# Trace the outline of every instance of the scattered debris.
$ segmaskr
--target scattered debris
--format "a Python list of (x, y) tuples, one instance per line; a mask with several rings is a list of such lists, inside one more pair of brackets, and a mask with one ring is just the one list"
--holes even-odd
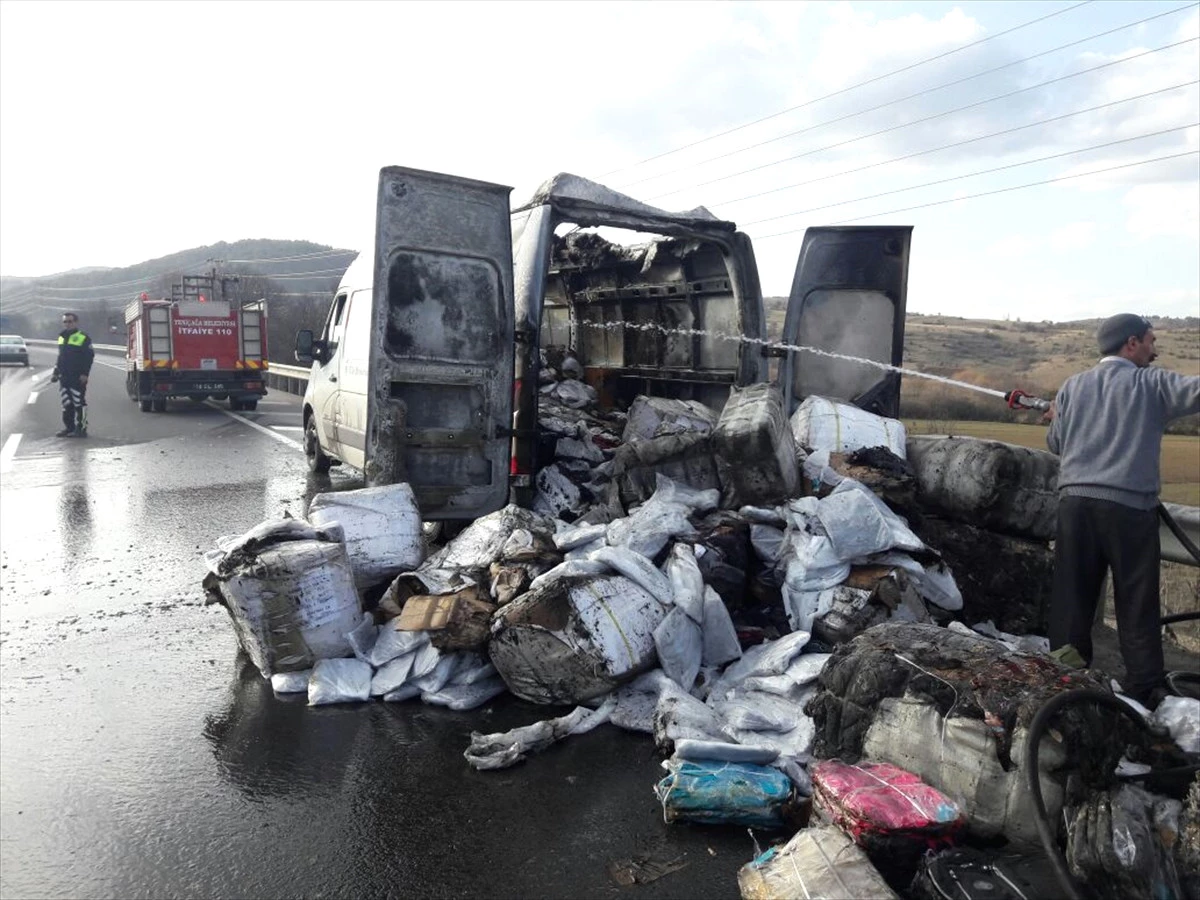
[[(286, 518), (216, 542), (204, 587), (230, 614), (239, 642), (278, 694), (307, 692), (309, 704), (416, 700), (457, 710), (473, 709), (506, 692), (536, 704), (574, 706), (572, 711), (497, 734), (472, 732), (463, 757), (476, 770), (496, 770), (607, 723), (652, 736), (667, 773), (654, 788), (667, 822), (743, 825), (794, 836), (743, 866), (737, 876), (743, 898), (946, 896), (943, 885), (990, 879), (1054, 893), (1046, 867), (1012, 849), (1038, 842), (1037, 815), (1022, 766), (1032, 719), (1049, 699), (1078, 686), (1112, 694), (1105, 677), (1052, 659), (1044, 636), (1053, 531), (1054, 457), (993, 442), (906, 437), (903, 424), (824, 397), (808, 397), (788, 421), (777, 386), (734, 388), (720, 415), (692, 399), (639, 396), (622, 412), (565, 347), (546, 347), (539, 377), (538, 470), (532, 509), (511, 505), (478, 519), (437, 547), (405, 485), (318, 496), (307, 523)], [(1075, 876), (1113, 897), (1200, 884), (1195, 836), (1200, 815), (1200, 779), (1186, 805), (1115, 781), (1115, 771), (1142, 778), (1154, 759), (1200, 756), (1199, 701), (1170, 698), (1146, 716), (1166, 750), (1137, 751), (1110, 719), (1080, 710), (1064, 712), (1039, 744), (1040, 789), (1051, 820), (1069, 822), (1068, 856)], [(621, 886), (650, 883), (687, 865), (679, 854), (641, 854), (608, 863), (611, 877)], [(615, 265), (640, 264), (587, 235), (567, 235), (554, 250), (563, 259), (603, 256)], [(1156, 847), (1120, 871), (1119, 828)]]

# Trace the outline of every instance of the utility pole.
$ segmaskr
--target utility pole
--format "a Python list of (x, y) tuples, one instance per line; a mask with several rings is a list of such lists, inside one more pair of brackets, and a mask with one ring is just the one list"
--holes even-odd
[(227, 300), (227, 283), (233, 283), (235, 284), (240, 282), (240, 277), (235, 275), (226, 275), (218, 273), (218, 266), (224, 264), (225, 260), (210, 258), (206, 261), (211, 264), (210, 275), (210, 281), (214, 288), (219, 281), (220, 287), (220, 299), (223, 301)]

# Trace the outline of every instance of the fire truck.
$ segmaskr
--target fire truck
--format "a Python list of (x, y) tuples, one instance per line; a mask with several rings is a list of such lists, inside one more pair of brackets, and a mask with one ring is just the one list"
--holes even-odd
[(260, 397), (266, 394), (267, 346), (267, 313), (265, 300), (239, 304), (211, 298), (212, 278), (192, 277), (174, 286), (172, 298), (152, 299), (144, 293), (126, 308), (127, 356), (127, 394), (145, 412), (164, 412), (170, 398), (188, 398), (197, 403), (209, 398), (220, 401), (228, 398), (230, 409), (239, 411), (254, 410)]

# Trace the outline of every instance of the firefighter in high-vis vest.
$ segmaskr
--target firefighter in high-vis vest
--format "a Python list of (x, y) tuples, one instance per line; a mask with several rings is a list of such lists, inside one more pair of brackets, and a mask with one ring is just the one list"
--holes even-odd
[(76, 314), (68, 312), (62, 315), (63, 329), (58, 336), (58, 355), (51, 379), (59, 384), (63, 412), (62, 416), (64, 428), (55, 434), (59, 437), (87, 437), (86, 389), (94, 357), (91, 338), (78, 328)]

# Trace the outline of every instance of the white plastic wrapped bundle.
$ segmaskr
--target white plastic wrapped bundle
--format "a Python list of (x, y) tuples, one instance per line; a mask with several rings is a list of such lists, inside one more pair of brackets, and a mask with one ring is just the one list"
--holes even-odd
[[(261, 526), (235, 540), (221, 541), (224, 548), (209, 555), (210, 574), (204, 583), (207, 591), (225, 606), (230, 615), (238, 641), (263, 676), (311, 668), (317, 660), (345, 656), (353, 652), (347, 636), (360, 622), (361, 606), (344, 543), (329, 539), (342, 533), (337, 529), (297, 530), (300, 525), (288, 524), (277, 531)], [(327, 539), (305, 539), (308, 532)]]
[(314, 497), (309, 509), (309, 519), (315, 526), (336, 522), (342, 527), (356, 585), (361, 589), (385, 582), (401, 572), (416, 568), (423, 559), (423, 543), (419, 510), (411, 488), (402, 483), (350, 491), (321, 493)]
[(826, 450), (830, 452), (847, 453), (860, 449), (883, 446), (902, 459), (906, 458), (906, 429), (901, 421), (876, 415), (849, 404), (816, 396), (809, 396), (803, 401), (790, 420), (792, 434), (796, 445), (814, 451)]

